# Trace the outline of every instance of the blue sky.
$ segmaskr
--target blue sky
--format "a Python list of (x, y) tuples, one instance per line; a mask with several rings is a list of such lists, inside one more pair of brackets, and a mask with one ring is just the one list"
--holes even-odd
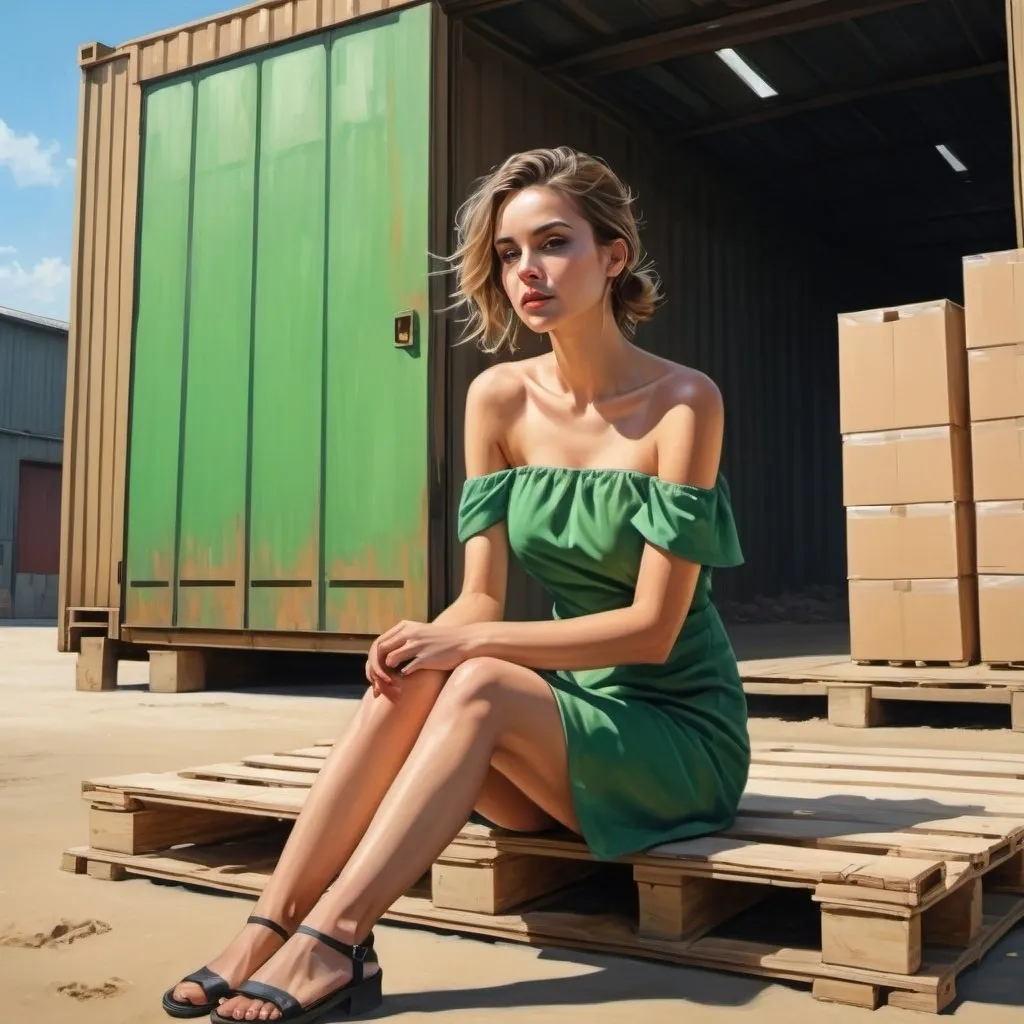
[(114, 46), (134, 37), (240, 6), (243, 0), (14, 0), (4, 5), (2, 58), (0, 62), (0, 306), (67, 319), (69, 311), (70, 267), (79, 81), (78, 46), (95, 40)]

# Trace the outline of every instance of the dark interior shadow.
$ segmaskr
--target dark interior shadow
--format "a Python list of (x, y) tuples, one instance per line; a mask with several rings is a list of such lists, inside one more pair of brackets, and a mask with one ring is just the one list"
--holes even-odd
[(848, 659), (850, 654), (849, 622), (804, 624), (789, 622), (773, 622), (762, 624), (743, 624), (726, 622), (726, 628), (737, 657), (740, 661), (806, 656), (835, 657), (839, 659)]
[(789, 722), (795, 722), (828, 719), (827, 697), (811, 696), (784, 696), (778, 697), (746, 694), (748, 714), (751, 718), (766, 718)]
[[(1010, 727), (1010, 706), (1003, 704), (986, 704), (967, 702), (944, 703), (931, 701), (882, 700), (883, 717), (881, 726), (928, 728), (932, 729), (1005, 730)], [(822, 696), (778, 696), (747, 694), (748, 714), (753, 718), (765, 718), (788, 722), (828, 720), (827, 698)]]

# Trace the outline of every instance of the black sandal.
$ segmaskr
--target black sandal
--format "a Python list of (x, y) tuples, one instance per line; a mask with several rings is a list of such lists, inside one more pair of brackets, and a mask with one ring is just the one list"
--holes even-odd
[[(376, 1010), (382, 1004), (382, 970), (364, 978), (364, 963), (379, 963), (373, 944), (372, 932), (363, 945), (350, 946), (305, 925), (300, 925), (295, 931), (311, 936), (349, 959), (353, 964), (353, 975), (350, 981), (307, 1007), (303, 1007), (292, 995), (281, 989), (261, 982), (247, 981), (238, 987), (234, 995), (242, 995), (272, 1004), (281, 1014), (279, 1020), (288, 1024), (310, 1024), (322, 1015), (344, 1006), (347, 1015), (356, 1016)], [(212, 1024), (237, 1024), (235, 1018), (224, 1017), (215, 1009), (210, 1016)]]
[[(162, 1003), (164, 1011), (170, 1016), (176, 1018), (197, 1018), (206, 1016), (214, 1010), (221, 1000), (233, 996), (235, 991), (224, 978), (204, 966), (186, 977), (164, 993)], [(194, 1003), (173, 998), (174, 989), (186, 982), (198, 984), (208, 1000), (204, 1003)], [(247, 918), (247, 924), (257, 924), (274, 931), (286, 942), (290, 937), (289, 933), (280, 925), (269, 919), (253, 915)]]

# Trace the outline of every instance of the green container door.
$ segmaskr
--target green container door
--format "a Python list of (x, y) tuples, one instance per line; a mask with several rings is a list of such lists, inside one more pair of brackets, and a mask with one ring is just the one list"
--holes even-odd
[(333, 632), (380, 633), (402, 618), (424, 619), (427, 615), (427, 386), (424, 336), (411, 350), (394, 346), (394, 315), (413, 311), (418, 329), (428, 322), (427, 280), (430, 93), (429, 7), (409, 11), (371, 33), (352, 29), (334, 40), (331, 57), (331, 127), (328, 286), (325, 549), (327, 629)]
[(173, 617), (184, 337), (185, 333), (193, 135), (194, 83), (186, 81), (154, 90), (147, 96), (145, 149), (141, 192), (135, 352), (132, 385), (128, 501), (131, 509), (126, 554), (125, 622), (142, 626), (171, 626)]
[(268, 59), (262, 67), (262, 137), (260, 154), (251, 493), (250, 628), (264, 630), (317, 630), (319, 601), (322, 386), (323, 379), (327, 126), (327, 48), (318, 44)]
[[(431, 9), (423, 5), (155, 89), (146, 96), (138, 303), (133, 375), (125, 621), (130, 626), (377, 634), (399, 618), (427, 616), (427, 308)], [(412, 347), (395, 347), (395, 316), (411, 313), (418, 330)]]
[(202, 77), (198, 83), (189, 313), (178, 564), (177, 626), (243, 629), (245, 612), (246, 482), (251, 333), (254, 184), (258, 74), (254, 64)]

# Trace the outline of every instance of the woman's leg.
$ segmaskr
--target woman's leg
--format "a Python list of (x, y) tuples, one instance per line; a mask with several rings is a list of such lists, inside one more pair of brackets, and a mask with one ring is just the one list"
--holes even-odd
[[(532, 670), (492, 659), (474, 659), (455, 670), (436, 702), (412, 751), (335, 884), (305, 919), (305, 923), (352, 945), (364, 940), (379, 916), (425, 872), (462, 827), (479, 799), (492, 766), (548, 818), (578, 832), (570, 791), (564, 735), (555, 699), (548, 684)], [(298, 934), (255, 974), (253, 979), (284, 988), (306, 1006), (351, 977), (351, 963), (312, 938)], [(237, 1019), (277, 1019), (279, 1013), (271, 1005), (239, 996), (222, 1003), (219, 1014)], [(403, 695), (414, 692), (419, 682), (417, 675), (404, 684)], [(377, 967), (366, 964), (368, 974)]]
[[(405, 686), (396, 703), (367, 691), (352, 722), (335, 744), (318, 775), (272, 875), (252, 913), (274, 920), (290, 931), (303, 919), (350, 857), (413, 746), (444, 685), (447, 673), (423, 672)], [(240, 984), (280, 946), (281, 939), (263, 926), (246, 925), (225, 950), (207, 966), (234, 986)], [(529, 831), (548, 827), (552, 821), (495, 771), (489, 779), (482, 797), (480, 813), (504, 827)], [(207, 999), (197, 983), (182, 982), (174, 989), (174, 999), (202, 1004)]]

